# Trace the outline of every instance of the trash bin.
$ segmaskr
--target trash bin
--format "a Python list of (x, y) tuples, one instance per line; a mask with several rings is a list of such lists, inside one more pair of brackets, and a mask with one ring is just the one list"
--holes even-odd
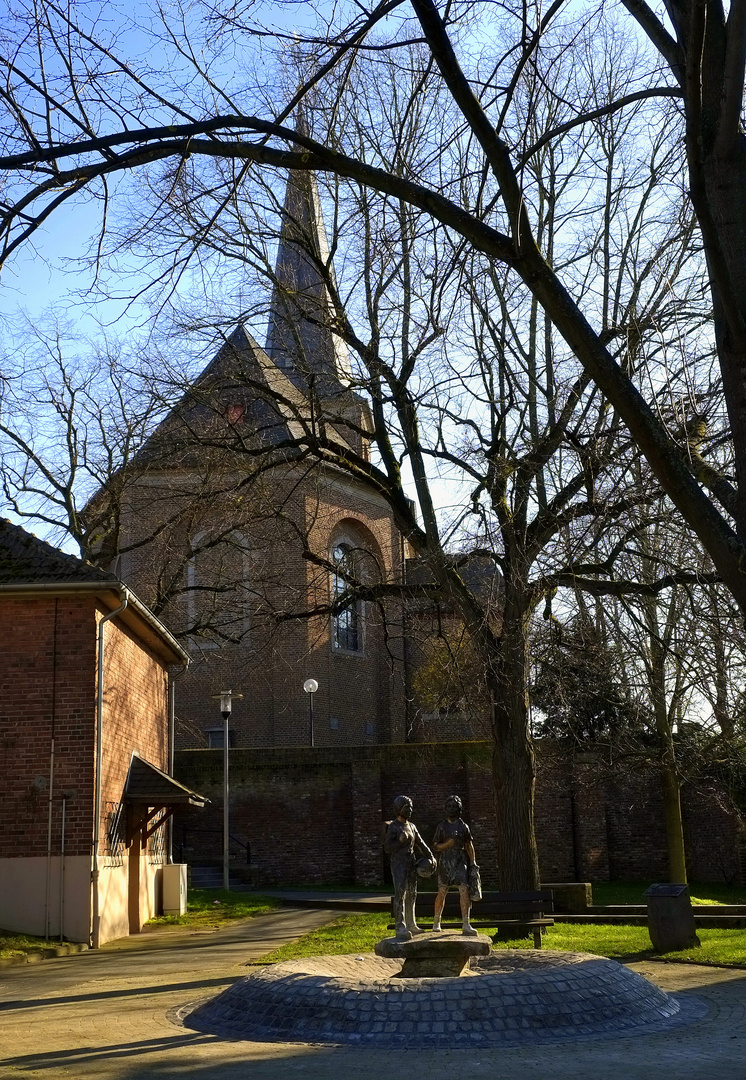
[(684, 884), (657, 883), (650, 886), (644, 894), (647, 900), (647, 914), (649, 934), (654, 950), (661, 952), (676, 951), (699, 946), (700, 942), (696, 933), (694, 918), (688, 886)]

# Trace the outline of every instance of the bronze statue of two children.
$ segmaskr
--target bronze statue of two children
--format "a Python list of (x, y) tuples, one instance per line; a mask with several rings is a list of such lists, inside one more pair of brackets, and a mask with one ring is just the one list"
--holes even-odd
[(440, 932), (442, 914), (448, 889), (453, 886), (458, 887), (462, 920), (462, 933), (469, 936), (477, 934), (470, 922), (471, 899), (479, 899), (478, 869), (470, 828), (461, 818), (462, 802), (458, 796), (452, 795), (445, 800), (446, 818), (437, 825), (433, 841), (434, 855), (410, 819), (413, 807), (412, 800), (403, 794), (394, 800), (395, 818), (388, 824), (383, 847), (390, 859), (394, 890), (394, 916), (397, 939), (408, 940), (422, 931), (415, 922), (415, 908), (418, 876), (429, 877), (438, 869), (438, 891), (436, 896), (433, 931)]

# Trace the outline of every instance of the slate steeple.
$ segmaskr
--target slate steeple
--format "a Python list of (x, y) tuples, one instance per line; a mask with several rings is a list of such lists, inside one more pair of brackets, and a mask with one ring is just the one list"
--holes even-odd
[[(331, 331), (335, 315), (327, 281), (335, 282), (315, 175), (297, 170), (289, 173), (285, 194), (265, 347), (263, 351), (241, 322), (226, 339), (212, 361), (195, 380), (139, 452), (140, 460), (172, 460), (187, 468), (201, 454), (200, 441), (208, 438), (219, 441), (221, 436), (245, 439), (250, 429), (256, 441), (272, 446), (299, 439), (305, 418), (322, 416), (349, 445), (365, 457), (372, 423), (367, 402), (350, 389), (349, 358), (345, 342)], [(299, 112), (295, 129), (301, 134), (307, 130), (303, 115)]]
[[(330, 329), (333, 319), (333, 308), (325, 277), (334, 280), (333, 271), (316, 180), (311, 172), (291, 171), (287, 183), (275, 271), (275, 283), (271, 300), (266, 347), (266, 353), (297, 387), (305, 391), (314, 388), (319, 397), (334, 397), (343, 392), (349, 380), (349, 361), (346, 345)], [(296, 130), (303, 133), (307, 130), (303, 114), (299, 111)]]

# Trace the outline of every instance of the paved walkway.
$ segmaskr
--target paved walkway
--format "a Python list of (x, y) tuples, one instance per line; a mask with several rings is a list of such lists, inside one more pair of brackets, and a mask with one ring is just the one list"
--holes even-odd
[(707, 1019), (658, 1035), (522, 1049), (409, 1051), (227, 1041), (174, 1026), (168, 1013), (202, 994), (210, 996), (243, 976), (247, 961), (324, 923), (336, 913), (288, 909), (220, 931), (142, 935), (99, 951), (0, 972), (0, 1079), (13, 1080), (30, 1077), (46, 1080), (288, 1080), (380, 1080), (381, 1076), (417, 1075), (430, 1080), (450, 1080), (464, 1073), (479, 1080), (654, 1080), (666, 1074), (678, 1080), (746, 1080), (746, 971), (646, 962), (632, 966), (667, 990), (694, 992), (710, 1006)]
[[(312, 908), (316, 907), (352, 911), (368, 911), (391, 912), (391, 893), (367, 894), (352, 891), (314, 890), (262, 890), (262, 894), (281, 900), (284, 904)], [(431, 898), (436, 894), (432, 893)]]

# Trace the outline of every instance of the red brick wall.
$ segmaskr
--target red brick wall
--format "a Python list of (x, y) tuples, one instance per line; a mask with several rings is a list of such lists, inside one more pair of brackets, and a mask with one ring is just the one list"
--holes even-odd
[[(134, 752), (163, 771), (168, 771), (168, 677), (162, 661), (155, 657), (134, 635), (130, 629), (115, 620), (111, 620), (104, 627), (104, 687), (101, 851), (105, 849), (107, 804), (121, 802), (132, 756)], [(107, 610), (98, 608), (97, 621)]]
[[(252, 869), (258, 868), (258, 880), (288, 883), (297, 880), (320, 883), (352, 880), (354, 858), (352, 829), (353, 795), (350, 781), (352, 765), (349, 760), (340, 763), (334, 756), (330, 761), (328, 751), (320, 751), (314, 768), (308, 769), (303, 756), (296, 751), (270, 751), (264, 767), (258, 766), (256, 750), (233, 751), (236, 764), (231, 773), (231, 806), (230, 835), (251, 846)], [(212, 800), (204, 811), (183, 811), (174, 830), (175, 860), (183, 859), (180, 849), (184, 827), (188, 828), (187, 843), (191, 849), (221, 862), (222, 826), (222, 751), (185, 751), (178, 754), (181, 760), (191, 758), (202, 786), (198, 791)], [(243, 849), (234, 843), (231, 854), (235, 866), (246, 865)], [(302, 866), (302, 878), (297, 877)]]
[[(381, 882), (385, 873), (379, 835), (382, 822), (392, 816), (392, 798), (404, 792), (414, 799), (414, 821), (429, 844), (448, 793), (461, 795), (465, 817), (472, 829), (485, 883), (495, 883), (497, 874), (489, 743), (451, 743), (370, 747), (269, 750), (235, 750), (231, 752), (231, 835), (251, 846), (250, 881), (259, 886), (317, 883)], [(655, 775), (611, 775), (599, 760), (567, 757), (545, 742), (537, 747), (538, 771), (536, 805), (537, 832), (542, 880), (549, 881), (621, 878), (666, 879), (662, 805)], [(692, 880), (721, 880), (738, 878), (739, 821), (717, 792), (683, 788), (685, 832)], [(220, 861), (222, 816), (222, 754), (218, 751), (184, 751), (177, 753), (176, 777), (213, 800), (204, 813), (187, 812), (176, 817), (176, 858), (195, 864)], [(242, 865), (241, 848), (233, 846), (234, 866)]]
[[(185, 585), (187, 540), (217, 526), (223, 531), (231, 526), (245, 538), (245, 574), (241, 595), (224, 581), (216, 601), (228, 630), (242, 632), (227, 616), (241, 601), (249, 606), (245, 639), (237, 645), (223, 640), (219, 649), (207, 638), (184, 642), (194, 659), (188, 673), (179, 681), (177, 700), (177, 745), (186, 748), (207, 745), (206, 731), (223, 725), (213, 696), (226, 687), (244, 695), (235, 703), (231, 726), (235, 747), (303, 746), (309, 743), (308, 697), (302, 689), (304, 680), (314, 676), (320, 685), (314, 700), (316, 744), (329, 746), (385, 743), (405, 740), (405, 691), (402, 607), (397, 601), (387, 602), (385, 618), (374, 603), (364, 605), (364, 646), (360, 654), (345, 654), (331, 648), (330, 616), (275, 623), (277, 613), (308, 610), (314, 603), (330, 603), (330, 573), (303, 557), (302, 539), (325, 558), (341, 532), (350, 529), (363, 547), (371, 549), (384, 580), (402, 580), (402, 541), (387, 506), (367, 489), (340, 476), (313, 471), (306, 475), (282, 470), (263, 485), (251, 485), (239, 501), (217, 496), (198, 508), (188, 508), (190, 488), (185, 478), (160, 477), (164, 488), (157, 488), (158, 475), (148, 476), (133, 497), (128, 539), (146, 535), (152, 524), (183, 505), (188, 527), (181, 523), (129, 557), (124, 569), (128, 580), (148, 604), (156, 601), (158, 572), (164, 569)], [(184, 593), (163, 610), (163, 618), (177, 634), (185, 627), (190, 607)], [(196, 471), (191, 489), (199, 487)]]
[(59, 853), (61, 820), (60, 807), (62, 793), (69, 793), (66, 817), (66, 850), (71, 856), (91, 853), (95, 716), (95, 600), (91, 598), (32, 597), (0, 600), (0, 745), (4, 757), (0, 787), (0, 857), (46, 855), (51, 741), (54, 727), (55, 749), (53, 792), (53, 852)]
[[(65, 834), (67, 855), (90, 855), (93, 833), (96, 702), (96, 637), (98, 620), (105, 611), (93, 597), (57, 597), (0, 598), (0, 749), (4, 755), (0, 788), (0, 857), (46, 855), (51, 741), (54, 732), (55, 751), (53, 785), (52, 851), (58, 855), (61, 841), (61, 799), (67, 795)], [(167, 767), (167, 677), (162, 663), (150, 654), (126, 628), (112, 621), (106, 625), (105, 649), (103, 818), (107, 802), (120, 802), (133, 750), (162, 769)], [(105, 837), (105, 819), (102, 823), (102, 848)]]

